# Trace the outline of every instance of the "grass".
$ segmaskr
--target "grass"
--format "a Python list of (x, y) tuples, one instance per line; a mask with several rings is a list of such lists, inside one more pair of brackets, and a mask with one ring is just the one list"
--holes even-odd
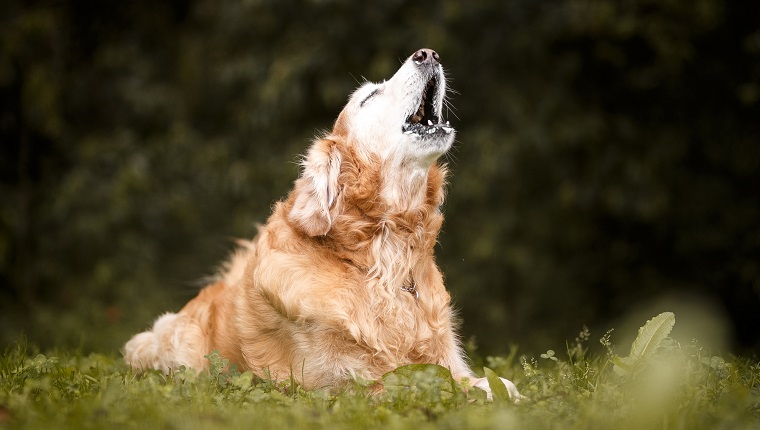
[(515, 405), (497, 392), (491, 403), (479, 389), (466, 390), (445, 369), (430, 365), (405, 366), (383, 377), (384, 390), (380, 393), (367, 382), (359, 382), (340, 391), (304, 390), (292, 381), (276, 382), (233, 369), (225, 371), (226, 361), (215, 353), (209, 354), (210, 370), (200, 374), (184, 369), (168, 376), (154, 371), (138, 375), (126, 367), (118, 356), (58, 351), (41, 354), (21, 341), (7, 348), (0, 356), (0, 429), (103, 428), (227, 429), (232, 428), (312, 428), (455, 429), (502, 428), (568, 429), (577, 428), (610, 429), (679, 429), (760, 428), (760, 363), (745, 358), (704, 355), (697, 343), (684, 346), (668, 338), (661, 326), (656, 333), (649, 323), (643, 327), (629, 357), (621, 358), (613, 354), (609, 331), (602, 339), (599, 354), (589, 354), (590, 334), (585, 328), (563, 353), (549, 351), (536, 357), (516, 357), (516, 351), (506, 357), (486, 357), (487, 371), (513, 379), (527, 399)]

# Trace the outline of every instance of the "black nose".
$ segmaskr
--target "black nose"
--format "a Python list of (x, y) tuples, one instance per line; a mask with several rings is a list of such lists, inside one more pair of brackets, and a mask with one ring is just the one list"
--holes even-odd
[(420, 64), (428, 63), (429, 64), (436, 64), (440, 62), (440, 58), (439, 54), (435, 51), (431, 49), (421, 49), (413, 54), (412, 58), (415, 63)]

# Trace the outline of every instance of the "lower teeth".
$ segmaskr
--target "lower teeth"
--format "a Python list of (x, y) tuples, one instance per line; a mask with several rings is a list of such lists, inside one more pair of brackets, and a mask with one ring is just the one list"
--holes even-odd
[(436, 133), (439, 129), (448, 134), (455, 130), (450, 126), (448, 121), (446, 124), (433, 124), (429, 122), (430, 125), (424, 125), (420, 123), (406, 123), (402, 128), (403, 134), (408, 134), (427, 135)]

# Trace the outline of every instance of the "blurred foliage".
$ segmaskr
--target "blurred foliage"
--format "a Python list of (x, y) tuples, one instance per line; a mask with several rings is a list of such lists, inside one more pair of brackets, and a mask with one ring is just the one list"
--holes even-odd
[(274, 202), (285, 194), (299, 171), (294, 161), (320, 131), (328, 128), (358, 81), (386, 79), (418, 47), (436, 48), (456, 90), (449, 118), (459, 131), (456, 147), (447, 158), (453, 170), (438, 258), (463, 318), (465, 337), (475, 334), (485, 349), (503, 352), (512, 341), (531, 348), (571, 334), (585, 322), (596, 327), (666, 293), (705, 297), (730, 319), (734, 347), (753, 348), (760, 345), (760, 64), (760, 3), (710, 0), (633, 1), (569, 0), (443, 1), (434, 8), (418, 2), (204, 0), (156, 2), (35, 1), (5, 0), (0, 11), (0, 339), (11, 340), (23, 329), (34, 343), (114, 349), (163, 311), (179, 309), (232, 248), (234, 238), (252, 236)]

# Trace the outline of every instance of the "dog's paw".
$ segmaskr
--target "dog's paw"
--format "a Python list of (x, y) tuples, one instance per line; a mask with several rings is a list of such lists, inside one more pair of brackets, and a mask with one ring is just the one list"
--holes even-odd
[[(514, 383), (504, 378), (500, 378), (501, 382), (505, 385), (510, 398), (515, 404), (526, 398), (520, 394)], [(483, 377), (484, 378), (478, 378), (472, 381), (474, 387), (478, 388), (486, 392), (487, 398), (489, 400), (493, 400), (493, 396), (492, 391), (487, 378)]]

